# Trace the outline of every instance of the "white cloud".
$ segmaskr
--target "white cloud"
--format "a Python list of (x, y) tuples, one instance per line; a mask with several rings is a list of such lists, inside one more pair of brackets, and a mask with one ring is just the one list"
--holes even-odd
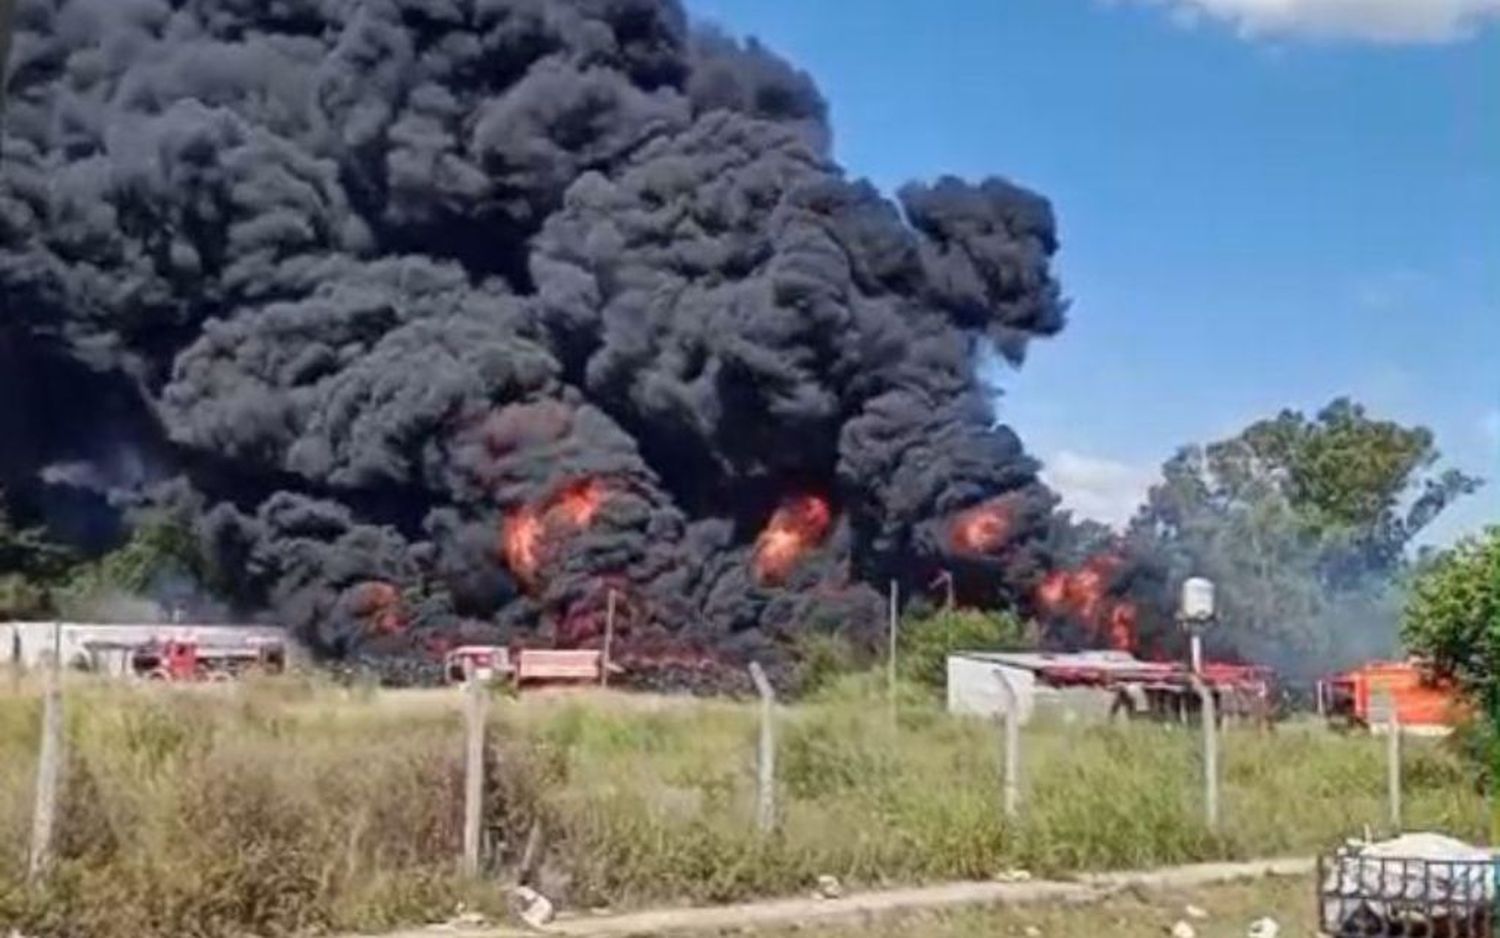
[(1467, 36), (1484, 22), (1500, 17), (1500, 0), (1145, 0), (1170, 7), (1177, 17), (1193, 20), (1205, 15), (1231, 22), (1246, 36), (1297, 36), (1350, 38), (1383, 43), (1428, 43), (1449, 41)]
[(1116, 527), (1122, 526), (1135, 513), (1158, 474), (1156, 468), (1135, 466), (1116, 461), (1088, 456), (1065, 450), (1054, 455), (1042, 473), (1043, 480), (1061, 496), (1064, 508), (1072, 510), (1077, 516), (1094, 520)]

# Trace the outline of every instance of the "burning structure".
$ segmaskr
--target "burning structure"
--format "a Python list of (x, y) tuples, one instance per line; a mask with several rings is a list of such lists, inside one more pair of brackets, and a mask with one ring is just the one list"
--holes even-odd
[(1004, 179), (907, 185), (893, 202), (832, 162), (826, 104), (809, 78), (762, 47), (691, 27), (676, 0), (18, 0), (0, 179), (0, 389), (0, 486), (81, 544), (107, 543), (118, 506), (167, 505), (189, 520), (236, 611), (272, 611), (324, 654), (433, 648), (526, 635), (557, 646), (595, 643), (612, 594), (621, 648), (658, 642), (733, 651), (773, 642), (795, 629), (879, 630), (881, 585), (895, 578), (908, 595), (949, 569), (961, 601), (1039, 611), (1075, 643), (1131, 646), (1138, 611), (1121, 597), (1130, 566), (1114, 556), (1062, 572), (1053, 499), (1014, 432), (997, 424), (975, 360), (992, 351), (1019, 365), (1032, 341), (1063, 329), (1065, 305), (1049, 265), (1058, 244), (1049, 203)]

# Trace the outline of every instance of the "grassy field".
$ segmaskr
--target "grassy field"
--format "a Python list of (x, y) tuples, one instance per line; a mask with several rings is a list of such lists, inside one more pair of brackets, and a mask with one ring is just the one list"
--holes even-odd
[[(1379, 740), (1335, 736), (1310, 727), (1229, 731), (1223, 741), (1222, 831), (1213, 835), (1202, 824), (1196, 735), (1144, 725), (1034, 729), (1026, 732), (1022, 819), (1008, 827), (998, 812), (998, 735), (993, 726), (950, 718), (913, 693), (894, 732), (868, 685), (854, 680), (816, 701), (781, 712), (778, 768), (782, 824), (776, 836), (758, 837), (753, 828), (755, 709), (745, 705), (595, 693), (493, 701), (492, 824), (500, 841), (497, 879), (507, 875), (534, 825), (542, 832), (541, 886), (573, 907), (626, 906), (804, 893), (819, 874), (833, 874), (852, 887), (989, 877), (1015, 866), (1040, 874), (1308, 852), (1380, 822), (1385, 815), (1383, 747)], [(498, 906), (496, 882), (462, 883), (454, 874), (461, 796), (461, 725), (456, 694), (341, 690), (309, 680), (285, 679), (206, 691), (74, 685), (68, 695), (69, 760), (57, 875), (48, 891), (28, 894), (22, 884), (39, 718), (35, 693), (0, 691), (0, 924), (40, 936), (209, 936), (386, 927), (447, 916), (458, 902)], [(1461, 764), (1436, 743), (1408, 743), (1406, 807), (1409, 824), (1478, 839), (1486, 828), (1487, 812)]]

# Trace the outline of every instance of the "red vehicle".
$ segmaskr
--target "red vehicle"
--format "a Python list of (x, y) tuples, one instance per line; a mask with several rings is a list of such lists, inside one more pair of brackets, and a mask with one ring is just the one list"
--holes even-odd
[(508, 677), (512, 671), (509, 648), (501, 646), (467, 645), (448, 650), (444, 660), (444, 678), (450, 684), (464, 683), (471, 672), (481, 681), (489, 681)]
[(611, 674), (620, 673), (621, 668), (613, 663), (605, 664), (600, 650), (511, 649), (501, 646), (470, 645), (451, 649), (445, 657), (444, 668), (445, 679), (451, 684), (463, 683), (471, 672), (481, 681), (512, 680), (519, 686), (541, 684), (603, 684), (602, 668), (607, 667)]
[(131, 656), (131, 670), (135, 675), (150, 680), (176, 682), (216, 681), (232, 679), (253, 672), (279, 674), (285, 669), (285, 647), (278, 643), (259, 643), (243, 645), (205, 646), (190, 640), (169, 639), (150, 643), (135, 649)]
[[(1074, 654), (1029, 653), (989, 653), (982, 656), (985, 660), (1030, 672), (1040, 686), (1052, 688), (1090, 688), (1113, 694), (1115, 700), (1112, 713), (1130, 718), (1181, 720), (1198, 711), (1200, 704), (1191, 669), (1182, 662), (1143, 661), (1121, 652), (1090, 652)], [(1219, 720), (1225, 717), (1268, 721), (1273, 717), (1274, 673), (1266, 667), (1209, 662), (1202, 667), (1201, 681), (1212, 694)]]
[(1450, 685), (1432, 678), (1418, 662), (1372, 662), (1357, 668), (1328, 678), (1318, 684), (1319, 710), (1335, 723), (1353, 727), (1378, 728), (1388, 717), (1381, 708), (1381, 698), (1387, 695), (1394, 703), (1398, 722), (1405, 730), (1438, 734), (1448, 732), (1463, 716), (1461, 700)]

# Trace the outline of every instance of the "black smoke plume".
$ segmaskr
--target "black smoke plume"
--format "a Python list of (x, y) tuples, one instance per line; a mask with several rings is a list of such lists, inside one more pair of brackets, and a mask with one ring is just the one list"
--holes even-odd
[[(975, 375), (975, 356), (992, 347), (1019, 364), (1030, 340), (1060, 331), (1065, 307), (1048, 264), (1058, 244), (1046, 200), (1003, 180), (908, 185), (894, 203), (832, 162), (827, 105), (809, 78), (762, 47), (692, 27), (673, 0), (20, 0), (8, 81), (0, 204), (1, 484), (36, 506), (83, 488), (119, 504), (164, 501), (186, 509), (239, 611), (270, 611), (331, 654), (474, 635), (595, 642), (611, 591), (622, 641), (753, 649), (809, 628), (878, 635), (889, 580), (911, 597), (949, 568), (970, 602), (1025, 605), (1048, 567), (1054, 500)], [(1004, 517), (978, 549), (955, 542), (954, 517), (989, 504)]]

